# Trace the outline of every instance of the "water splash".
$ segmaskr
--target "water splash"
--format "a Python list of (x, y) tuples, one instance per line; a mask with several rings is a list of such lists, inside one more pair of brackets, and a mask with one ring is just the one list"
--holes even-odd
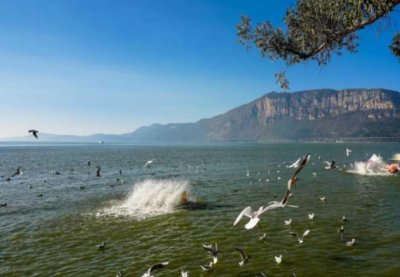
[(388, 176), (395, 175), (388, 172), (387, 168), (388, 164), (383, 161), (382, 157), (378, 156), (374, 153), (369, 160), (365, 162), (355, 162), (354, 165), (353, 169), (348, 170), (347, 172), (355, 174), (363, 175), (382, 176)]
[(97, 213), (97, 216), (108, 216), (125, 217), (123, 216), (133, 217), (140, 220), (146, 218), (173, 212), (180, 203), (182, 193), (186, 191), (189, 194), (190, 187), (188, 181), (168, 180), (147, 180), (135, 184), (127, 199), (120, 203), (107, 208), (103, 209)]

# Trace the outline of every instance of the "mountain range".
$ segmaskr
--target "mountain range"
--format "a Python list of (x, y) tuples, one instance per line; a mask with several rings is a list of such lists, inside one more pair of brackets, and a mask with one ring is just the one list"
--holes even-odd
[[(318, 89), (290, 93), (286, 92), (270, 92), (251, 102), (235, 108), (223, 114), (207, 119), (202, 119), (193, 123), (187, 123), (155, 124), (138, 128), (133, 132), (119, 135), (103, 134), (96, 134), (88, 136), (79, 136), (57, 135), (39, 133), (41, 141), (68, 142), (95, 142), (99, 141), (112, 142), (142, 143), (233, 142), (261, 142), (307, 140), (335, 140), (345, 138), (378, 137), (400, 137), (400, 92), (383, 89), (348, 89), (342, 90)], [(3, 139), (10, 141), (33, 141), (31, 136)]]

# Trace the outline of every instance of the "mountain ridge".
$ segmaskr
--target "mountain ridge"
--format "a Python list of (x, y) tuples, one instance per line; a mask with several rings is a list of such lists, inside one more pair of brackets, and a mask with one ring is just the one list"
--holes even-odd
[[(358, 88), (338, 90), (328, 89), (319, 89), (294, 92), (269, 92), (254, 100), (210, 118), (202, 119), (192, 123), (183, 123), (155, 124), (140, 127), (133, 132), (118, 135), (106, 134), (98, 134), (87, 136), (63, 136), (70, 141), (93, 141), (102, 140), (106, 141), (151, 143), (168, 142), (258, 142), (294, 140), (311, 140), (338, 139), (345, 137), (400, 136), (400, 92), (381, 88), (371, 89)], [(62, 136), (52, 135), (48, 137), (41, 135), (41, 139), (61, 141)]]

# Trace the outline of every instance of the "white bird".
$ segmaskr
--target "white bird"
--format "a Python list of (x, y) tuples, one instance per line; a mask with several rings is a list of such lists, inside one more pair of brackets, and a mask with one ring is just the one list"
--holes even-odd
[(283, 257), (282, 255), (278, 255), (280, 256), (276, 256), (274, 257), (277, 264), (281, 264)]
[(246, 176), (249, 177), (250, 175), (249, 170), (246, 171)]
[(254, 228), (258, 223), (262, 214), (265, 212), (264, 208), (262, 205), (257, 211), (251, 210), (253, 209), (249, 206), (242, 210), (242, 211), (238, 216), (235, 221), (233, 225), (234, 226), (236, 226), (243, 217), (244, 216), (250, 218), (249, 222), (245, 225), (245, 229), (249, 230), (250, 229)]
[(312, 214), (308, 214), (308, 216), (309, 220), (313, 220), (315, 215), (315, 213), (310, 213)]
[(210, 262), (209, 265), (202, 265), (204, 264), (200, 265), (200, 266), (203, 271), (212, 271), (213, 269), (213, 264), (214, 266), (213, 262)]
[(317, 175), (317, 173), (316, 172), (312, 172), (313, 176), (316, 177)]
[(163, 262), (161, 263), (152, 265), (142, 276), (143, 277), (153, 277), (153, 275), (151, 274), (154, 270), (163, 268), (164, 267), (168, 265), (170, 263), (168, 262)]
[(189, 272), (187, 271), (181, 270), (181, 277), (189, 277)]
[(246, 256), (244, 252), (241, 248), (237, 247), (234, 247), (236, 251), (237, 250), (240, 254), (240, 257), (241, 259), (238, 264), (239, 264), (240, 267), (244, 266), (248, 262), (251, 257), (250, 255), (248, 256)]
[(320, 201), (324, 202), (325, 200), (326, 202), (326, 198), (327, 197), (324, 196), (320, 197)]
[(106, 243), (104, 241), (100, 244), (96, 245), (97, 249), (102, 250), (106, 249), (105, 248)]
[(338, 230), (339, 233), (343, 233), (344, 231), (344, 225), (341, 225), (341, 226)]
[(145, 163), (144, 167), (150, 167), (152, 163), (153, 163), (155, 159), (151, 159), (153, 160), (149, 160)]
[(279, 176), (278, 175), (277, 180), (281, 180), (281, 177)]
[(299, 165), (301, 160), (300, 156), (295, 162), (288, 166), (285, 167), (289, 168), (297, 168)]
[(346, 147), (346, 156), (348, 157), (352, 151), (352, 150)]
[(299, 236), (297, 236), (297, 239), (300, 244), (302, 244), (304, 240), (304, 236), (305, 238), (310, 232), (310, 231), (308, 228), (307, 231), (306, 229), (301, 237)]
[(207, 252), (210, 257), (212, 257), (213, 261), (213, 264), (216, 264), (218, 261), (219, 253), (217, 243), (214, 243), (214, 245), (210, 244), (209, 245), (205, 244), (202, 244), (203, 249)]
[(342, 222), (348, 221), (347, 220), (345, 215), (344, 214), (342, 217)]
[(288, 220), (284, 220), (285, 225), (288, 225), (286, 226), (291, 225), (292, 219), (291, 218)]
[(355, 243), (355, 239), (354, 238), (350, 241), (346, 242), (346, 246), (350, 246), (349, 247), (354, 245)]

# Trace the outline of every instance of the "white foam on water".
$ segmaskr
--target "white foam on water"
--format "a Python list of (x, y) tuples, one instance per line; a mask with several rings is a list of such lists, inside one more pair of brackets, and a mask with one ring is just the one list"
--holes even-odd
[(170, 180), (146, 180), (141, 182), (134, 184), (133, 189), (125, 200), (117, 204), (107, 208), (105, 208), (97, 212), (96, 216), (100, 216), (133, 217), (140, 220), (141, 219), (174, 212), (180, 203), (182, 193), (186, 191), (189, 196), (190, 188), (188, 181)]
[(383, 161), (382, 157), (378, 156), (375, 154), (373, 154), (370, 159), (366, 162), (355, 162), (354, 165), (353, 169), (348, 170), (347, 172), (355, 174), (363, 175), (376, 176), (390, 176), (395, 175), (389, 172), (388, 172), (387, 168), (388, 164)]

